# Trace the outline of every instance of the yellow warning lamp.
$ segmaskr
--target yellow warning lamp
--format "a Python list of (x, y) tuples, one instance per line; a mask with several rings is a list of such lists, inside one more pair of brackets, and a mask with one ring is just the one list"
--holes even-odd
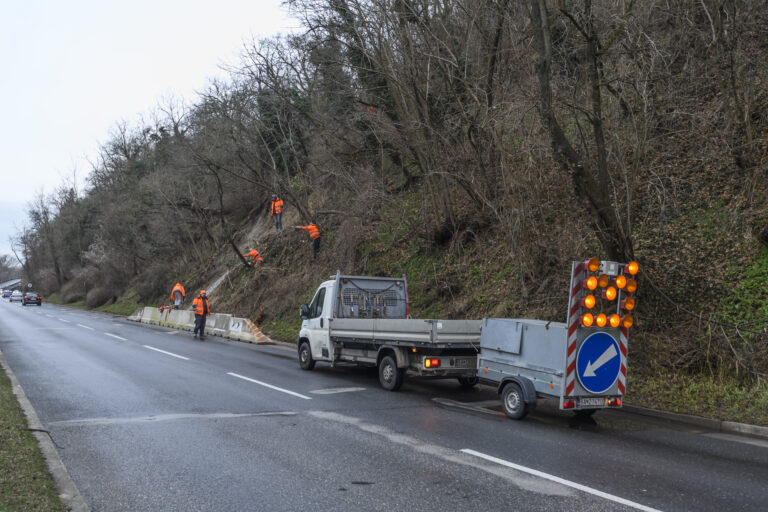
[(582, 325), (586, 327), (589, 327), (593, 325), (594, 319), (593, 315), (591, 313), (587, 313), (583, 315), (582, 315), (580, 320)]
[(589, 260), (585, 262), (585, 266), (589, 272), (596, 272), (598, 271), (600, 266), (600, 262), (598, 258), (594, 257), (589, 259)]
[(637, 262), (636, 261), (632, 261), (625, 265), (624, 272), (629, 274), (633, 276), (637, 274), (639, 270), (639, 266)]
[(621, 304), (621, 308), (627, 311), (632, 311), (635, 307), (635, 298), (631, 297), (629, 297), (622, 300)]
[(633, 319), (632, 315), (626, 314), (621, 319), (621, 326), (627, 329), (629, 329), (633, 324)]
[(598, 279), (594, 276), (590, 276), (590, 277), (582, 281), (582, 287), (591, 290), (595, 290), (597, 287), (598, 283)]
[(615, 278), (614, 282), (615, 286), (620, 289), (624, 289), (626, 287), (627, 283), (627, 278), (623, 275), (619, 275)]
[(590, 309), (594, 307), (596, 303), (596, 299), (594, 295), (590, 294), (587, 295), (581, 299), (581, 306)]
[(606, 315), (602, 313), (601, 313), (595, 318), (595, 322), (598, 327), (603, 327), (606, 325), (607, 321), (608, 320)]
[(630, 278), (627, 282), (626, 287), (626, 291), (629, 293), (634, 293), (637, 289), (637, 284), (636, 280)]
[(602, 298), (612, 301), (616, 299), (617, 295), (617, 291), (615, 287), (611, 286), (609, 286), (609, 287), (603, 290), (602, 291)]
[(618, 328), (621, 322), (621, 319), (618, 314), (614, 314), (610, 316), (609, 321), (610, 326), (614, 328)]
[(610, 278), (609, 276), (605, 274), (601, 274), (598, 278), (598, 286), (601, 288), (606, 288), (610, 283)]

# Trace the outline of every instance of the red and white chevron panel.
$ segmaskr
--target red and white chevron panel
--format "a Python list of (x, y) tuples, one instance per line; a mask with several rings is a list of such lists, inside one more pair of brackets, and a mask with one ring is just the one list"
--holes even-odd
[(573, 391), (575, 386), (576, 364), (577, 332), (579, 321), (579, 315), (580, 305), (577, 297), (581, 287), (581, 275), (584, 265), (583, 263), (574, 263), (571, 284), (571, 291), (569, 303), (568, 329), (566, 363), (565, 396), (570, 396)]
[(622, 326), (620, 329), (620, 337), (619, 344), (621, 361), (620, 370), (618, 378), (618, 391), (623, 395), (625, 394), (626, 386), (626, 382), (628, 342), (628, 330)]

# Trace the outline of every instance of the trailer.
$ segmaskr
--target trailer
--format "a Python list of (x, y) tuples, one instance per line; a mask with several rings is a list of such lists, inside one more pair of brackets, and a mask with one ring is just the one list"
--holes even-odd
[(635, 307), (636, 275), (638, 268), (636, 261), (625, 264), (593, 259), (572, 263), (570, 294), (567, 321), (563, 323), (526, 319), (483, 319), (480, 347), (481, 351), (478, 360), (478, 374), (481, 382), (497, 387), (503, 410), (510, 418), (521, 419), (535, 407), (538, 398), (557, 400), (560, 409), (574, 411), (579, 415), (590, 415), (599, 409), (621, 407), (626, 388), (628, 333), (633, 324), (632, 312)]
[(338, 272), (319, 286), (310, 304), (301, 304), (300, 311), (302, 325), (297, 341), (299, 366), (304, 370), (312, 370), (317, 362), (344, 363), (378, 367), (379, 381), (384, 389), (395, 391), (402, 386), (406, 374), (435, 378), (456, 378), (464, 387), (477, 384), (477, 355), (480, 349), (481, 320), (469, 320), (411, 319), (409, 313), (407, 283), (405, 275), (399, 278), (342, 275)]

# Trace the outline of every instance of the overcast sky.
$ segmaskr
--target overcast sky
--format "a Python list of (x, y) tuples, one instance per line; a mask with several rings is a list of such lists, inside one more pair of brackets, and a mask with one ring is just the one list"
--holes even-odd
[(278, 0), (122, 0), (28, 0), (5, 3), (0, 20), (0, 230), (0, 254), (10, 254), (9, 236), (15, 235), (26, 222), (25, 205), (42, 192), (48, 194), (75, 175), (82, 184), (98, 151), (117, 122), (124, 121), (133, 124), (150, 113), (164, 97), (177, 96), (192, 102), (212, 77), (226, 76), (218, 67), (223, 63), (236, 63), (244, 42), (288, 32), (298, 24)]

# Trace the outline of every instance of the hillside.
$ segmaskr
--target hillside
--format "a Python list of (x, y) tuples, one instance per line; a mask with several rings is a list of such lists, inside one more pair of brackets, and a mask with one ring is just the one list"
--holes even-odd
[[(561, 2), (397, 1), (393, 10), (376, 1), (350, 0), (343, 2), (298, 0), (291, 3), (305, 19), (304, 33), (252, 43), (228, 83), (212, 84), (195, 105), (164, 105), (155, 124), (121, 128), (105, 145), (84, 192), (67, 185), (29, 208), (33, 228), (18, 237), (27, 279), (63, 300), (106, 309), (165, 303), (172, 284), (180, 279), (191, 291), (209, 286), (230, 271), (211, 294), (215, 309), (253, 318), (264, 314), (263, 329), (274, 337), (292, 341), (298, 329), (298, 304), (308, 301), (317, 284), (335, 272), (408, 276), (413, 316), (450, 318), (523, 317), (564, 321), (570, 261), (591, 257), (640, 262), (638, 308), (630, 339), (630, 402), (768, 425), (768, 306), (765, 285), (768, 274), (768, 114), (768, 7), (762, 2), (605, 2), (571, 6)], [(323, 235), (320, 257), (313, 263), (307, 235), (288, 228), (315, 218)], [(276, 234), (266, 213), (273, 191), (286, 200), (285, 231)], [(256, 268), (246, 267), (238, 255), (256, 246), (267, 262)]]

